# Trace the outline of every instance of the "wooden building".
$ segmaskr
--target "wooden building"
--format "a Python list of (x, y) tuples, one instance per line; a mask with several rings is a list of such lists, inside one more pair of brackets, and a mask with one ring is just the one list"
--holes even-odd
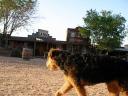
[(67, 50), (70, 50), (70, 52), (74, 52), (72, 53), (77, 52), (83, 53), (81, 52), (86, 52), (86, 51), (88, 47), (89, 45), (90, 47), (90, 42), (89, 38), (85, 38), (81, 36), (79, 29), (81, 27), (78, 27), (74, 28), (68, 28), (67, 31), (67, 40), (66, 38), (67, 45)]
[(22, 48), (27, 48), (25, 47), (32, 49), (33, 51), (33, 56), (42, 56), (46, 57), (45, 56), (51, 47), (52, 48), (60, 48), (66, 50), (68, 50), (73, 53), (76, 52), (82, 52), (86, 50), (86, 48), (89, 44), (89, 40), (85, 38), (83, 38), (80, 34), (79, 29), (78, 31), (78, 27), (74, 28), (76, 29), (70, 28), (68, 28), (67, 31), (67, 40), (65, 41), (59, 41), (54, 38), (48, 34), (48, 31), (40, 29), (38, 29), (38, 32), (31, 34), (33, 35), (28, 35), (28, 37), (13, 37), (13, 36), (8, 39), (8, 48), (17, 49), (17, 48), (22, 50)]

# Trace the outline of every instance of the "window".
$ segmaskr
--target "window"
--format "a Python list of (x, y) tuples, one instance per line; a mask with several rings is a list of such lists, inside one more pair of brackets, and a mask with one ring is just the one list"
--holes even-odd
[(75, 37), (75, 33), (73, 31), (71, 34), (71, 37)]

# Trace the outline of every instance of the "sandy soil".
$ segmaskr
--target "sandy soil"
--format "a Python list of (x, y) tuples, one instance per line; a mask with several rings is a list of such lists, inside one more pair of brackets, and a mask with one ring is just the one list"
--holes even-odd
[[(23, 58), (5, 57), (0, 56), (0, 96), (54, 96), (54, 94), (59, 87), (63, 84), (63, 73), (60, 71), (50, 71), (46, 68), (45, 63), (46, 60), (40, 59), (38, 58), (32, 59), (29, 61), (25, 61), (21, 59)], [(106, 89), (106, 86), (103, 84), (97, 84), (99, 85), (92, 86), (88, 86), (86, 87), (88, 95), (89, 96), (107, 96), (108, 92)], [(64, 96), (77, 96), (73, 88), (69, 93)]]

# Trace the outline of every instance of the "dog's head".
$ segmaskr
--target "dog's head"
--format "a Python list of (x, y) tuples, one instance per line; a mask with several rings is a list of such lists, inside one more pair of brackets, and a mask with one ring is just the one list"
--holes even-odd
[(49, 54), (48, 52), (47, 63), (46, 64), (49, 69), (51, 70), (55, 70), (59, 69), (64, 70), (65, 64), (67, 64), (67, 59), (70, 54), (70, 53), (65, 50), (57, 49), (50, 49)]
[(56, 56), (58, 55), (60, 50), (56, 49), (51, 49), (48, 53), (48, 55), (46, 65), (50, 70), (57, 70), (59, 67), (56, 60)]

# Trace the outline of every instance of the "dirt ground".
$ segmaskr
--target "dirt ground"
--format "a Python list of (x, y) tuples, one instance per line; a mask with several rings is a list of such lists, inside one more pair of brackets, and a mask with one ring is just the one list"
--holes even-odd
[[(60, 71), (50, 71), (46, 68), (45, 63), (46, 60), (44, 60), (40, 58), (31, 59), (30, 61), (26, 61), (21, 58), (8, 57), (4, 57), (0, 56), (0, 96), (54, 96), (54, 94), (56, 91), (56, 90), (60, 88), (64, 81), (63, 80), (63, 73)], [(88, 86), (86, 87), (88, 95), (89, 96), (107, 96), (108, 92), (106, 89), (106, 88), (105, 84), (97, 84), (99, 85), (92, 86)], [(73, 88), (69, 93), (64, 96), (77, 96)]]

